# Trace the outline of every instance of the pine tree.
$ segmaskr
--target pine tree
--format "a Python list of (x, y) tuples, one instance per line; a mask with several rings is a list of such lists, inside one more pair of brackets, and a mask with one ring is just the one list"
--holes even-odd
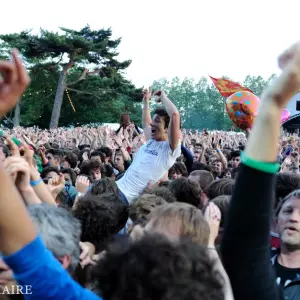
[(93, 96), (96, 100), (102, 92), (106, 90), (107, 86), (104, 86), (102, 90), (95, 90), (96, 86), (95, 84), (91, 90), (81, 90), (76, 87), (82, 86), (83, 81), (97, 81), (107, 79), (108, 86), (118, 94), (119, 89), (130, 90), (131, 95), (136, 88), (123, 77), (123, 72), (132, 62), (128, 60), (121, 62), (117, 60), (118, 53), (117, 49), (122, 39), (112, 39), (112, 33), (111, 29), (92, 30), (88, 25), (82, 29), (78, 31), (65, 28), (60, 28), (63, 33), (56, 33), (41, 29), (38, 35), (31, 34), (31, 31), (26, 31), (16, 34), (0, 35), (0, 39), (4, 41), (0, 50), (0, 56), (4, 56), (8, 47), (15, 47), (20, 50), (30, 71), (38, 73), (40, 70), (54, 71), (58, 72), (58, 78), (54, 102), (50, 124), (50, 128), (58, 128), (62, 105), (66, 89), (75, 93)]

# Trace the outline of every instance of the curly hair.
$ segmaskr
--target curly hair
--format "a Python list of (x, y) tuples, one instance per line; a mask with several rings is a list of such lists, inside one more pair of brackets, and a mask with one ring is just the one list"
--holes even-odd
[(172, 174), (177, 173), (178, 173), (185, 177), (189, 176), (188, 175), (188, 172), (186, 166), (185, 167), (184, 163), (180, 162), (176, 162), (169, 170), (169, 178)]
[(96, 182), (95, 183), (92, 187), (91, 192), (94, 195), (100, 195), (106, 193), (112, 193), (117, 195), (119, 192), (118, 188), (114, 180), (110, 178), (104, 178)]
[(224, 281), (221, 276), (220, 272), (214, 269), (215, 263), (210, 257), (207, 249), (189, 241), (182, 241), (179, 243), (173, 243), (165, 237), (158, 235), (147, 235), (138, 241), (132, 242), (126, 239), (120, 239), (109, 247), (104, 258), (98, 262), (97, 266), (93, 270), (92, 275), (95, 280), (95, 286), (105, 300), (123, 300), (127, 299), (136, 300), (194, 300), (198, 299), (207, 300), (219, 300), (224, 299), (223, 285)]
[(195, 206), (195, 207), (199, 207), (200, 204), (201, 206), (201, 199), (202, 191), (198, 182), (195, 182), (191, 180), (184, 177), (181, 177), (171, 182), (170, 186), (170, 190), (174, 195), (177, 201), (179, 202), (183, 202), (188, 203)]
[(83, 163), (80, 169), (80, 175), (84, 175), (89, 176), (93, 170), (100, 169), (102, 175), (105, 171), (103, 166), (99, 161), (95, 160), (88, 160), (90, 161), (83, 162)]
[(104, 194), (95, 196), (95, 195), (88, 194), (79, 200), (73, 212), (74, 216), (81, 221), (82, 227), (82, 233), (81, 240), (93, 243), (98, 250), (108, 240), (114, 235), (118, 233), (126, 224), (128, 217), (128, 206), (122, 202), (119, 195), (112, 193), (106, 193)]

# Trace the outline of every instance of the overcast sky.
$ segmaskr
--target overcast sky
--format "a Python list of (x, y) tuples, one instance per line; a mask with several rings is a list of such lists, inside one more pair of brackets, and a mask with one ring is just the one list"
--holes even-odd
[(300, 39), (300, 0), (211, 0), (150, 0), (87, 0), (83, 1), (73, 0), (52, 0), (48, 1), (28, 0), (16, 0), (14, 1), (1, 1), (1, 14), (0, 23), (1, 33), (17, 32), (27, 29), (37, 29), (41, 27), (50, 30), (57, 31), (59, 26), (75, 29), (79, 29), (88, 24), (94, 29), (99, 29), (105, 27), (112, 27), (114, 37), (122, 37), (122, 42), (119, 48), (120, 59), (132, 59), (132, 64), (127, 72), (127, 77), (133, 81), (137, 86), (149, 85), (154, 80), (163, 77), (171, 78), (176, 76), (197, 78), (209, 75), (216, 77), (226, 75), (237, 81), (242, 81), (247, 74), (267, 76), (278, 72), (276, 59), (279, 53), (292, 43)]

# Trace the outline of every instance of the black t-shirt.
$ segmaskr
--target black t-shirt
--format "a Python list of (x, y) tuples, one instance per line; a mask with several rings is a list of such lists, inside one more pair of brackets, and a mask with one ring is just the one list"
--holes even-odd
[(299, 279), (300, 277), (300, 268), (287, 268), (283, 266), (278, 263), (278, 257), (277, 257), (275, 262), (276, 280), (277, 284), (281, 286), (283, 288), (287, 285), (292, 281), (297, 278)]

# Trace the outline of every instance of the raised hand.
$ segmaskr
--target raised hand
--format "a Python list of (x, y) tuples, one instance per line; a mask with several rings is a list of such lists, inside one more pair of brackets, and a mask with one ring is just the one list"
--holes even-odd
[(155, 100), (157, 103), (161, 103), (163, 99), (165, 99), (167, 97), (165, 92), (163, 91), (157, 91), (154, 93), (155, 99)]
[(261, 101), (262, 107), (265, 101), (266, 101), (265, 98), (269, 101), (272, 101), (280, 110), (284, 109), (286, 105), (294, 94), (300, 89), (300, 41), (286, 50), (278, 59), (278, 65), (283, 71), (281, 75), (275, 81), (271, 87), (267, 88), (264, 94), (270, 97), (262, 97), (264, 101)]
[(218, 235), (221, 218), (221, 214), (220, 210), (214, 203), (210, 202), (205, 211), (205, 212), (204, 216), (209, 225), (210, 229), (209, 241), (208, 246), (210, 247), (214, 247), (215, 245), (215, 241)]
[(22, 193), (26, 192), (30, 190), (31, 190), (30, 181), (30, 167), (26, 160), (22, 157), (10, 156), (12, 157), (7, 158), (5, 161), (4, 165), (7, 172), (11, 177), (15, 183), (18, 190)]
[(2, 80), (0, 76), (0, 118), (1, 118), (14, 107), (20, 99), (25, 90), (29, 84), (30, 80), (29, 76), (22, 63), (22, 61), (19, 57), (19, 54), (17, 50), (13, 50), (12, 55), (12, 61), (0, 61), (0, 73), (2, 76)]
[(149, 102), (152, 96), (152, 87), (147, 88), (149, 89), (144, 89), (143, 92), (143, 99), (145, 102)]
[(90, 185), (90, 183), (89, 179), (85, 176), (78, 176), (76, 182), (76, 186), (75, 184), (77, 192), (85, 194), (88, 192), (88, 189)]
[(65, 179), (63, 174), (61, 174), (56, 176), (55, 176), (50, 179), (49, 178), (48, 184), (47, 186), (52, 195), (55, 200), (57, 196), (64, 188), (65, 186)]
[(122, 145), (122, 141), (120, 137), (116, 136), (114, 136), (113, 138), (113, 142), (114, 140), (115, 142), (118, 146), (119, 147), (123, 146)]

